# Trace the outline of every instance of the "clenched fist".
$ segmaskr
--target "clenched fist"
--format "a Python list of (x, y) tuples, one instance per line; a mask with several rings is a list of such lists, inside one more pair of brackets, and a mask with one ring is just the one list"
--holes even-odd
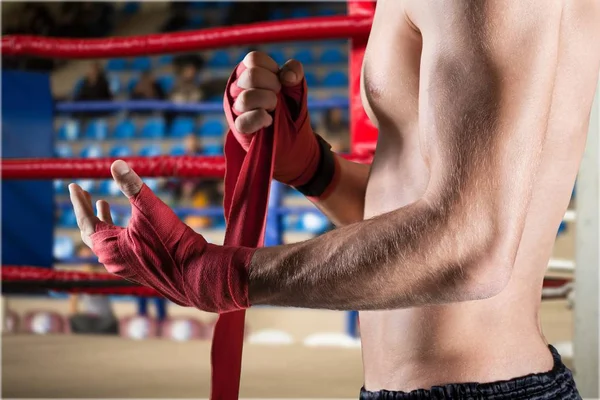
[(307, 90), (302, 66), (297, 60), (290, 60), (281, 67), (269, 56), (260, 52), (250, 52), (233, 73), (229, 81), (224, 107), (230, 107), (231, 112), (228, 116), (229, 126), (238, 141), (244, 149), (248, 150), (254, 134), (261, 129), (270, 127), (274, 121), (274, 110), (278, 107), (286, 108), (286, 120), (277, 127), (278, 131), (274, 177), (281, 182), (294, 186), (304, 185), (313, 177), (319, 164), (320, 150), (316, 136), (311, 127), (307, 107)]

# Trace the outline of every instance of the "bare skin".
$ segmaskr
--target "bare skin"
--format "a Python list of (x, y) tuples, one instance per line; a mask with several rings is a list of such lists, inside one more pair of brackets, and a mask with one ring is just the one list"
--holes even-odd
[[(256, 250), (250, 270), (250, 299), (253, 304), (360, 310), (366, 390), (409, 390), (447, 383), (496, 381), (549, 370), (553, 364), (540, 328), (538, 315), (543, 278), (558, 226), (567, 207), (584, 146), (591, 105), (599, 71), (600, 3), (594, 0), (548, 2), (511, 0), (502, 2), (459, 0), (440, 2), (417, 0), (379, 0), (363, 68), (363, 98), (368, 114), (380, 130), (375, 158), (371, 167), (341, 161), (341, 182), (331, 197), (317, 203), (340, 227), (334, 231), (306, 242)], [(237, 83), (249, 91), (235, 107), (243, 113), (236, 121), (237, 130), (250, 133), (273, 122), (268, 113), (289, 69), (301, 79), (301, 66), (296, 62), (287, 63), (282, 70), (270, 60), (255, 54), (244, 61), (255, 70)], [(97, 218), (92, 213), (91, 198), (76, 185), (69, 186), (84, 241), (89, 244)], [(122, 162), (115, 162), (111, 171), (126, 196), (134, 196), (141, 188), (141, 179)], [(99, 218), (110, 223), (108, 204), (99, 202)]]

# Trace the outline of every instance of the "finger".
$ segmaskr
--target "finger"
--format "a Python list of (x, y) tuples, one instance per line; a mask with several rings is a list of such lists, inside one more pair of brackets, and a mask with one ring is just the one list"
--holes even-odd
[(92, 200), (90, 193), (84, 190), (83, 191), (83, 192), (87, 201), (90, 205), (91, 208)]
[(258, 109), (263, 109), (269, 111), (274, 110), (277, 104), (277, 95), (272, 91), (261, 89), (246, 89), (239, 95), (234, 103), (234, 109), (241, 113)]
[(239, 77), (236, 84), (242, 89), (264, 89), (279, 92), (281, 85), (276, 74), (262, 67), (251, 67), (242, 72)]
[(100, 200), (96, 202), (97, 213), (97, 217), (102, 221), (109, 224), (114, 224), (112, 218), (109, 205), (106, 201), (102, 200)]
[(278, 73), (279, 69), (278, 63), (265, 53), (257, 51), (252, 51), (245, 56), (242, 62), (247, 68), (256, 67), (261, 67), (266, 69), (274, 73)]
[(279, 77), (282, 85), (287, 87), (292, 86), (298, 85), (302, 81), (304, 77), (304, 73), (302, 64), (298, 61), (293, 59), (286, 62), (279, 73)]
[(264, 110), (260, 109), (247, 112), (239, 116), (235, 121), (235, 125), (236, 129), (241, 133), (246, 134), (250, 134), (255, 132), (263, 128), (271, 125), (273, 121), (272, 117)]
[(89, 236), (94, 233), (96, 224), (98, 220), (94, 214), (91, 204), (89, 203), (83, 190), (77, 184), (70, 184), (69, 187), (70, 197), (74, 210), (78, 226), (81, 232), (82, 236), (87, 245), (91, 245), (91, 241), (89, 240)]
[(143, 182), (139, 176), (128, 166), (128, 164), (121, 160), (116, 160), (111, 166), (111, 172), (115, 181), (125, 196), (132, 197), (139, 193), (143, 185)]

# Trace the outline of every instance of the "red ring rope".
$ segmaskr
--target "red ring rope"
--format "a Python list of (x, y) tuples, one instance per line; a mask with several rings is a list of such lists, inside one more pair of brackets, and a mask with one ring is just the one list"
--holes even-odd
[[(66, 179), (70, 178), (87, 179), (98, 179), (111, 178), (110, 167), (115, 158), (80, 159), (38, 158), (32, 159), (1, 160), (2, 179)], [(142, 177), (190, 177), (223, 178), (225, 173), (225, 161), (223, 157), (190, 156), (162, 156), (158, 157), (140, 157), (122, 158)], [(349, 160), (361, 163), (369, 163), (372, 157), (368, 155), (355, 155), (345, 156)]]
[(310, 40), (343, 39), (368, 36), (372, 22), (372, 16), (351, 16), (315, 17), (281, 21), (256, 23), (231, 27), (219, 27), (186, 32), (101, 39), (58, 39), (21, 35), (3, 37), (1, 44), (3, 55), (30, 55), (53, 58), (93, 58), (124, 57), (170, 53), (270, 42)]
[[(7, 286), (13, 283), (44, 282), (45, 288), (49, 290), (64, 291), (72, 293), (83, 293), (113, 295), (131, 295), (145, 297), (163, 297), (152, 289), (147, 287), (139, 286), (133, 283), (129, 286), (123, 286), (92, 288), (88, 287), (84, 288), (77, 288), (77, 282), (102, 281), (107, 281), (124, 282), (121, 278), (111, 274), (105, 273), (71, 271), (57, 270), (46, 268), (26, 266), (2, 266), (2, 281)], [(64, 283), (71, 283), (74, 284), (67, 289), (62, 288), (57, 289), (53, 286)]]

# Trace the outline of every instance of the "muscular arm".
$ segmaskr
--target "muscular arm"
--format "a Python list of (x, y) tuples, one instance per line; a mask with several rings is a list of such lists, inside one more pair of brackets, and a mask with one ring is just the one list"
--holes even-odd
[(260, 249), (255, 253), (250, 270), (250, 303), (338, 309), (386, 309), (486, 298), (499, 293), (509, 280), (528, 209), (535, 173), (544, 143), (556, 69), (561, 10), (559, 3), (542, 1), (523, 2), (519, 0), (500, 2), (454, 0), (430, 5), (425, 13), (425, 2), (405, 3), (408, 15), (423, 37), (419, 102), (419, 125), (422, 151), (430, 170), (430, 180), (425, 196), (410, 205), (372, 219), (348, 225), (309, 241), (290, 245)]
[(369, 165), (351, 162), (336, 154), (335, 156), (338, 162), (339, 170), (339, 180), (334, 190), (325, 199), (312, 201), (336, 226), (342, 226), (363, 220), (364, 216), (364, 206), (365, 194), (370, 167)]

